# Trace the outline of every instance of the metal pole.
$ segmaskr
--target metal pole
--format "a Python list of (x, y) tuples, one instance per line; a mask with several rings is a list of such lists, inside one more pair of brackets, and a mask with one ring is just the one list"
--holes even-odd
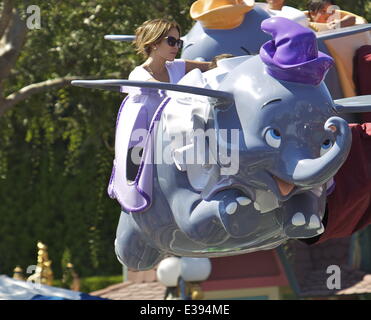
[(128, 269), (126, 265), (123, 265), (122, 271), (123, 275), (123, 282), (127, 281), (128, 271)]

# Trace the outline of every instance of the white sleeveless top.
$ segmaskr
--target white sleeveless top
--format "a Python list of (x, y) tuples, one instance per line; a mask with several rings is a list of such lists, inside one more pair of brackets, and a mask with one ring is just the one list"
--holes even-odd
[[(166, 91), (152, 89), (143, 91), (139, 88), (122, 86), (119, 91), (129, 94), (127, 104), (126, 102), (127, 107), (137, 108), (141, 108), (146, 115), (147, 119), (147, 130), (157, 109), (157, 108), (166, 97)], [(186, 64), (185, 60), (180, 59), (176, 59), (173, 61), (166, 61), (166, 67), (169, 75), (170, 83), (174, 84), (178, 83), (181, 78), (185, 75), (186, 71)], [(130, 74), (128, 78), (129, 80), (138, 81), (147, 81), (154, 77), (146, 70), (141, 66), (136, 66)]]
[[(176, 59), (173, 61), (166, 61), (166, 68), (168, 72), (170, 81), (170, 83), (174, 84), (178, 83), (181, 78), (185, 75), (186, 68), (186, 64), (185, 60), (180, 59)], [(129, 80), (143, 81), (147, 81), (153, 77), (148, 71), (141, 66), (137, 66), (129, 75)]]

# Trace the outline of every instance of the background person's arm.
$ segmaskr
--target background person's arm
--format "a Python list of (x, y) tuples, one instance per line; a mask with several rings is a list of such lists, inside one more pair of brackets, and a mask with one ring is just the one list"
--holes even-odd
[(185, 60), (186, 64), (186, 73), (190, 72), (191, 71), (196, 68), (200, 69), (203, 72), (208, 71), (211, 64), (211, 62), (200, 61), (190, 60)]
[(328, 27), (331, 29), (334, 29), (339, 26), (342, 27), (340, 28), (352, 26), (356, 24), (356, 18), (354, 15), (346, 14), (342, 15), (340, 19), (336, 19), (328, 23)]

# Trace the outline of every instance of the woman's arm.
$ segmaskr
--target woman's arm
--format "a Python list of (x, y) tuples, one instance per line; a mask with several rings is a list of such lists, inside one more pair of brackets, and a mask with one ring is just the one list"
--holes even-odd
[(335, 20), (329, 22), (328, 25), (330, 29), (334, 29), (339, 26), (342, 28), (345, 27), (347, 27), (355, 25), (356, 21), (356, 17), (354, 15), (346, 14), (339, 20), (335, 19)]
[(211, 64), (211, 62), (198, 61), (192, 60), (185, 60), (186, 64), (186, 73), (187, 73), (196, 68), (200, 69), (202, 73), (206, 71), (210, 69), (209, 68)]
[(351, 15), (346, 15), (348, 16), (345, 16), (339, 20), (333, 20), (327, 23), (309, 22), (309, 27), (313, 29), (313, 30), (317, 32), (329, 30), (332, 30), (340, 27), (341, 28), (355, 25), (356, 19), (356, 17)]
[(342, 17), (340, 21), (341, 27), (346, 27), (355, 25), (356, 21), (356, 17), (353, 15), (344, 15), (346, 16)]

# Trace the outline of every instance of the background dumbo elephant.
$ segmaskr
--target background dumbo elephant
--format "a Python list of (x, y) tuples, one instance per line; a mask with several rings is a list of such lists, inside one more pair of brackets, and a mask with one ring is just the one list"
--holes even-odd
[[(262, 44), (269, 40), (269, 36), (265, 33), (261, 31), (260, 26), (262, 22), (270, 17), (266, 11), (260, 7), (254, 6), (246, 13), (241, 14), (241, 23), (235, 27), (229, 28), (217, 27), (213, 28), (205, 26), (198, 20), (189, 32), (183, 37), (184, 43), (184, 48), (181, 57), (184, 59), (195, 59), (209, 61), (213, 59), (216, 55), (227, 53), (239, 56), (249, 54), (258, 54)], [(227, 11), (225, 21), (231, 20), (234, 18), (229, 16)]]

